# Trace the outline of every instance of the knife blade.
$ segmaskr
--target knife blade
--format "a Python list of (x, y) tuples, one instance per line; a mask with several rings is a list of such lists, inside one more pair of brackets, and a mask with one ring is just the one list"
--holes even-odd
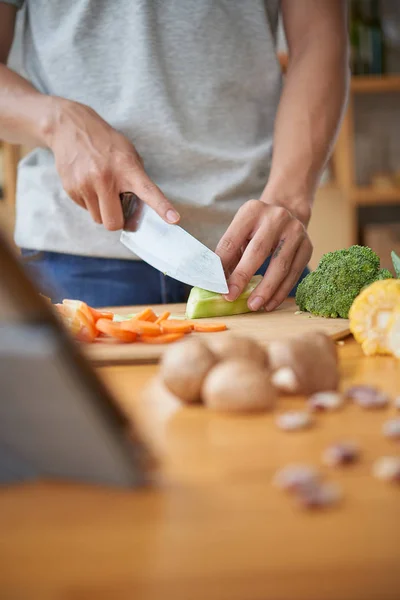
[(120, 195), (124, 216), (124, 227), (119, 240), (132, 252), (146, 262), (166, 275), (193, 287), (199, 287), (208, 291), (224, 294), (228, 293), (228, 286), (220, 258), (216, 254), (179, 226), (166, 223), (154, 210), (144, 203), (134, 194), (129, 192)]

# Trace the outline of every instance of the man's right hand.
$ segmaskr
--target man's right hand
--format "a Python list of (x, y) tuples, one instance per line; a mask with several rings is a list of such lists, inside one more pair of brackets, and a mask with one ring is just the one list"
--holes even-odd
[(6, 66), (14, 34), (17, 7), (0, 1), (0, 138), (11, 143), (32, 146), (47, 146), (53, 151), (57, 168), (63, 187), (74, 202), (88, 210), (95, 222), (104, 224), (109, 231), (123, 228), (123, 217), (119, 194), (125, 192), (133, 192), (144, 202), (154, 209), (166, 222), (177, 223), (180, 217), (168, 200), (145, 172), (141, 158), (134, 147), (123, 135), (112, 128), (91, 108), (75, 102), (42, 94), (35, 89), (32, 84)]
[(59, 98), (52, 98), (51, 117), (48, 121), (45, 136), (46, 144), (54, 153), (57, 168), (63, 187), (71, 199), (82, 207), (88, 210), (96, 223), (102, 223), (109, 230), (120, 230), (123, 226), (123, 215), (119, 195), (124, 192), (133, 192), (144, 202), (153, 208), (166, 222), (175, 223), (179, 222), (179, 215), (154, 182), (147, 176), (141, 159), (134, 146), (123, 135), (112, 128), (92, 109), (84, 105)]

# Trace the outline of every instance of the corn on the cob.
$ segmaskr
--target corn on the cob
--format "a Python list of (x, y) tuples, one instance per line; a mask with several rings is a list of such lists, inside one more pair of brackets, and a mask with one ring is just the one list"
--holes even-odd
[(392, 355), (393, 355), (397, 358), (400, 358), (400, 303), (393, 311), (389, 322), (388, 347)]
[[(390, 334), (394, 326), (394, 315), (398, 314), (397, 309), (400, 311), (400, 280), (388, 279), (387, 280), (377, 281), (364, 289), (354, 301), (349, 313), (350, 325), (350, 329), (356, 339), (361, 345), (363, 350), (366, 355), (380, 354), (392, 354), (392, 350), (391, 346), (396, 342), (393, 341), (389, 342)], [(399, 340), (398, 347), (400, 357), (400, 330), (398, 336)]]

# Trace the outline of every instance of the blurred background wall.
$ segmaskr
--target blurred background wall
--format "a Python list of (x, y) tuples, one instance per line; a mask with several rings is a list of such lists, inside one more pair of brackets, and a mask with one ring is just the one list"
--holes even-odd
[[(349, 32), (352, 45), (351, 63), (353, 74), (350, 101), (333, 157), (322, 178), (320, 188), (317, 194), (310, 232), (315, 248), (311, 266), (315, 267), (322, 253), (356, 243), (368, 243), (378, 252), (384, 265), (390, 268), (389, 253), (392, 248), (400, 251), (400, 0), (360, 0), (349, 2), (350, 23)], [(7, 229), (11, 237), (13, 230), (16, 162), (27, 150), (0, 145), (0, 184), (3, 199), (0, 203), (0, 219), (7, 224)], [(20, 18), (10, 60), (11, 67), (23, 73), (22, 67), (20, 37), (21, 20)], [(284, 69), (287, 61), (284, 33), (280, 26), (277, 49)]]

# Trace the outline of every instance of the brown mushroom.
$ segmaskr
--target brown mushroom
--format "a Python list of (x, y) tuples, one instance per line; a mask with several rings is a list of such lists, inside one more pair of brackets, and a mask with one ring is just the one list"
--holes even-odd
[(162, 358), (160, 369), (161, 378), (168, 390), (184, 402), (189, 403), (199, 402), (201, 399), (201, 389), (205, 378), (207, 374), (216, 362), (216, 358), (210, 349), (199, 338), (191, 338), (171, 346), (167, 349)]
[(249, 412), (264, 411), (272, 408), (276, 398), (276, 391), (271, 383), (269, 373), (252, 361), (245, 359), (234, 359), (218, 363), (209, 373), (204, 382), (202, 393), (204, 402), (210, 409), (227, 412)]
[(226, 334), (219, 336), (215, 336), (209, 339), (208, 344), (214, 354), (219, 360), (244, 359), (251, 361), (261, 367), (267, 367), (268, 363), (268, 359), (266, 351), (255, 341), (247, 337), (231, 334)]
[(311, 394), (323, 391), (336, 391), (339, 383), (339, 377), (337, 353), (335, 343), (327, 336), (319, 331), (296, 338), (271, 342), (268, 347), (269, 364), (273, 372), (272, 382), (279, 391), (290, 394)]

